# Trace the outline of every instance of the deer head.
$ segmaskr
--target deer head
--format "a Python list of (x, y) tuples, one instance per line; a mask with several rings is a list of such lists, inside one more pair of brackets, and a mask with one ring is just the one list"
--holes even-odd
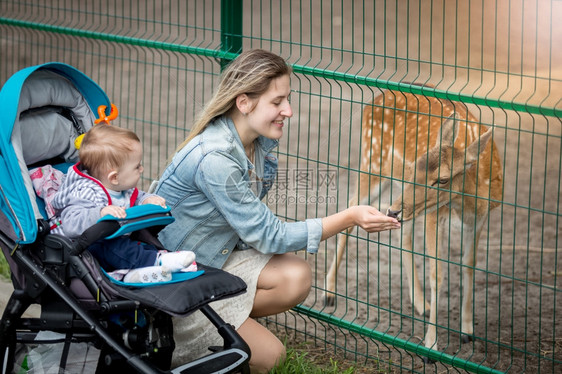
[(493, 128), (491, 128), (483, 134), (478, 139), (467, 146), (455, 146), (456, 139), (459, 135), (456, 124), (459, 119), (454, 115), (445, 120), (440, 128), (439, 140), (435, 146), (431, 148), (414, 162), (405, 166), (407, 183), (404, 188), (402, 195), (395, 199), (387, 211), (387, 215), (392, 216), (402, 221), (408, 221), (413, 219), (424, 212), (431, 212), (458, 199), (462, 199), (465, 194), (474, 194), (476, 190), (476, 177), (467, 175), (467, 171), (476, 166), (477, 161), (492, 137)]

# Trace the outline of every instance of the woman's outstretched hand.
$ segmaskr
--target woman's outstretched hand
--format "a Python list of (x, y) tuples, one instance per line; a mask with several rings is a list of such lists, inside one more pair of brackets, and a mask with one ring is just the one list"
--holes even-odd
[(372, 206), (363, 205), (353, 206), (342, 211), (322, 219), (322, 241), (336, 234), (353, 226), (358, 226), (368, 232), (378, 232), (393, 229), (397, 229), (401, 227), (400, 222), (394, 218), (387, 216)]
[(394, 218), (387, 216), (372, 206), (366, 205), (361, 205), (359, 206), (354, 206), (347, 209), (352, 211), (352, 214), (355, 218), (355, 224), (368, 232), (377, 232), (400, 228), (401, 226), (400, 222)]

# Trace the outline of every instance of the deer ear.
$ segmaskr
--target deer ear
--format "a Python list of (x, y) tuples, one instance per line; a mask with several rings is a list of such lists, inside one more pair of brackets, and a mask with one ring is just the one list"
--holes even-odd
[(478, 159), (479, 155), (483, 152), (486, 147), (488, 143), (492, 138), (493, 128), (489, 128), (485, 133), (481, 135), (479, 139), (475, 141), (466, 148), (465, 159), (465, 164), (467, 167), (474, 163)]
[(453, 147), (456, 138), (458, 134), (458, 130), (456, 126), (457, 122), (460, 118), (457, 113), (450, 116), (442, 123), (439, 136), (441, 147)]

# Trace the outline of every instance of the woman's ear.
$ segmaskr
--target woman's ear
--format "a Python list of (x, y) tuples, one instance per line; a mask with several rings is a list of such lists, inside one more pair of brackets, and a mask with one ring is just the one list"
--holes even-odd
[(244, 115), (248, 114), (251, 110), (251, 101), (249, 97), (245, 94), (242, 94), (236, 97), (236, 105), (239, 111)]
[(114, 185), (118, 185), (118, 175), (117, 171), (114, 170), (110, 172), (107, 177), (109, 182)]

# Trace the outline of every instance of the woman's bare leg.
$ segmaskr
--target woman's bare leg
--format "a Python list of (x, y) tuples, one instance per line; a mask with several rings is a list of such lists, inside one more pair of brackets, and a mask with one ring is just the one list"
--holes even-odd
[(236, 330), (249, 346), (251, 351), (250, 365), (251, 373), (266, 373), (275, 367), (279, 363), (285, 359), (286, 354), (285, 347), (278, 338), (265, 327), (251, 318), (249, 318)]
[(290, 254), (274, 255), (262, 270), (258, 279), (254, 305), (250, 316), (254, 318), (273, 315), (284, 312), (305, 300), (310, 291), (312, 279), (312, 273), (309, 265), (303, 258)]
[[(254, 318), (273, 315), (284, 312), (302, 302), (310, 292), (312, 277), (310, 266), (301, 258), (293, 254), (285, 254), (273, 256), (262, 270), (258, 279), (254, 305), (250, 316)], [(249, 346), (251, 351), (250, 365), (252, 373), (266, 373), (273, 368), (285, 358), (286, 354), (285, 347), (277, 337), (265, 327), (249, 317), (237, 330)]]

